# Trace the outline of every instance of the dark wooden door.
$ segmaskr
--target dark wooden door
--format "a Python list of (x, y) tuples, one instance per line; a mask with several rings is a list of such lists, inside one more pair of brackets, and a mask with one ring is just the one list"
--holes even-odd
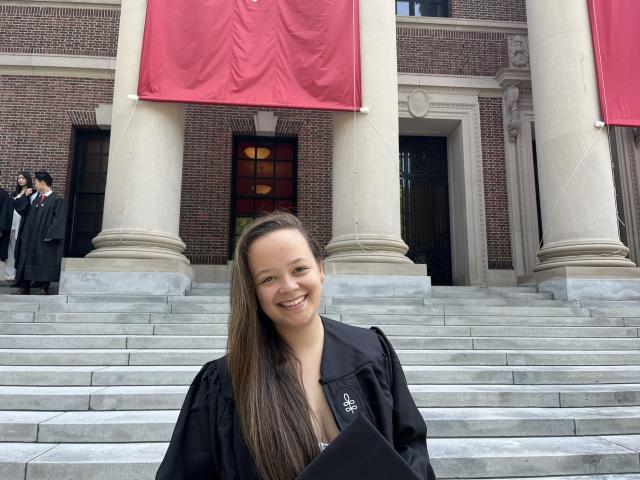
[(416, 263), (426, 263), (433, 285), (452, 285), (452, 279), (447, 157), (447, 145), (445, 137), (426, 137), (400, 136), (400, 171), (401, 193), (402, 237), (409, 247), (407, 256)]
[(110, 132), (84, 131), (78, 131), (76, 137), (75, 154), (70, 192), (69, 207), (66, 257), (83, 257), (93, 249), (91, 240), (97, 236), (102, 226), (103, 207), (108, 164), (109, 144)]

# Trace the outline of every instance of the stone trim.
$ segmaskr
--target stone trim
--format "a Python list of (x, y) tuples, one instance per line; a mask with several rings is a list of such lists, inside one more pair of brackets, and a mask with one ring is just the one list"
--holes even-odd
[[(478, 96), (462, 92), (442, 93), (423, 84), (403, 85), (399, 88), (399, 118), (413, 118), (408, 107), (408, 96), (414, 89), (421, 88), (427, 92), (429, 99), (429, 107), (424, 119), (431, 120), (455, 120), (459, 125), (448, 134), (451, 235), (453, 272), (455, 285), (487, 285), (488, 259), (484, 195), (484, 188), (479, 103)], [(462, 179), (462, 184), (455, 188), (451, 184), (456, 179)], [(464, 195), (456, 195), (462, 188)]]
[(398, 28), (409, 29), (418, 29), (441, 30), (453, 32), (471, 32), (507, 34), (527, 34), (527, 27), (526, 23), (516, 22), (494, 21), (456, 18), (426, 17), (412, 17), (396, 16), (396, 24)]
[(119, 18), (120, 14), (120, 10), (119, 5), (113, 4), (108, 0), (102, 0), (98, 2), (72, 0), (51, 2), (46, 0), (21, 2), (13, 1), (4, 1), (0, 0), (0, 15), (12, 14), (16, 15), (68, 17), (104, 17)]
[(68, 110), (67, 113), (70, 119), (73, 126), (97, 126), (96, 115), (95, 110)]
[(428, 88), (429, 92), (435, 93), (452, 94), (461, 94), (476, 95), (486, 97), (501, 97), (503, 89), (496, 79), (491, 77), (440, 75), (413, 73), (398, 73), (398, 84), (400, 89), (406, 86)]
[(618, 155), (611, 160), (618, 162), (621, 185), (616, 185), (616, 189), (620, 192), (626, 225), (627, 241), (630, 252), (629, 257), (637, 265), (640, 260), (640, 186), (638, 182), (638, 169), (640, 165), (640, 149), (635, 145), (632, 128), (618, 127), (613, 127), (610, 140), (614, 145), (614, 150)]
[(115, 57), (95, 57), (71, 55), (17, 54), (11, 53), (0, 53), (0, 75), (52, 76), (110, 79), (115, 77)]

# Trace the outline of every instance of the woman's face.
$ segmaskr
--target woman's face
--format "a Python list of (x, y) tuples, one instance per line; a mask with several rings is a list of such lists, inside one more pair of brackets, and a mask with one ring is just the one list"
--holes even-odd
[(18, 185), (22, 187), (24, 187), (27, 183), (27, 181), (25, 177), (21, 175), (18, 175), (17, 180)]
[(324, 274), (321, 265), (316, 260), (304, 236), (296, 229), (282, 229), (263, 236), (253, 241), (248, 250), (248, 263), (254, 283), (259, 304), (264, 312), (272, 321), (277, 329), (293, 329), (307, 325), (316, 317), (321, 299)]

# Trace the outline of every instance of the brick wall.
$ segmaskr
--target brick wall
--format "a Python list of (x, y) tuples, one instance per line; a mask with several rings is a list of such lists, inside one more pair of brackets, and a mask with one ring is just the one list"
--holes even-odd
[(101, 56), (116, 57), (119, 20), (119, 10), (80, 9), (66, 8), (43, 7), (0, 6), (0, 52)]
[(481, 138), (483, 158), (483, 169), (488, 257), (490, 269), (513, 269), (510, 234), (507, 183), (502, 112), (502, 98), (479, 97), (481, 124)]
[(74, 123), (80, 128), (84, 127), (83, 118), (90, 115), (98, 104), (112, 102), (113, 81), (107, 80), (67, 78), (61, 77), (10, 76), (0, 76), (0, 182), (5, 188), (14, 186), (17, 172), (24, 169), (33, 172), (40, 169), (47, 169), (54, 177), (54, 188), (66, 197), (67, 193), (75, 128)]
[(526, 11), (525, 0), (450, 0), (449, 3), (450, 16), (456, 18), (505, 21), (522, 22), (526, 22)]
[[(254, 108), (195, 105), (189, 105), (186, 111), (186, 124), (180, 228), (180, 236), (187, 245), (186, 255), (194, 263), (226, 263), (229, 255), (228, 249), (232, 171), (232, 149), (234, 133), (252, 134), (244, 129), (252, 129)], [(298, 214), (313, 237), (324, 247), (332, 236), (332, 114), (327, 112), (284, 110), (274, 110), (285, 135), (298, 137)]]
[(453, 31), (419, 28), (398, 27), (397, 32), (397, 54), (398, 72), (405, 73), (481, 76), (494, 76), (501, 68), (508, 67), (508, 57), (507, 40), (505, 35), (496, 33)]

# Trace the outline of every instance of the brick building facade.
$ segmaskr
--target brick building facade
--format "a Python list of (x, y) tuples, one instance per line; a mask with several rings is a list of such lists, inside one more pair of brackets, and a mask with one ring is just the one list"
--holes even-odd
[[(535, 208), (535, 198), (516, 192), (509, 182), (521, 170), (523, 158), (532, 161), (533, 123), (520, 126), (521, 117), (513, 117), (513, 106), (505, 104), (506, 87), (515, 86), (520, 90), (514, 107), (519, 116), (532, 112), (527, 53), (525, 0), (449, 0), (447, 7), (448, 18), (422, 17), (397, 17), (397, 63), (400, 95), (423, 88), (432, 102), (436, 95), (470, 95), (476, 99), (468, 119), (479, 121), (477, 137), (467, 135), (460, 145), (480, 153), (481, 185), (474, 193), (450, 193), (467, 197), (475, 195), (473, 210), (484, 223), (478, 239), (486, 245), (475, 248), (485, 256), (478, 261), (485, 273), (456, 283), (514, 283), (516, 276), (530, 274), (535, 251), (531, 239), (538, 235), (538, 216), (529, 209), (524, 216), (513, 212), (524, 204)], [(42, 2), (25, 2), (24, 6), (0, 3), (0, 185), (12, 188), (16, 171), (46, 168), (53, 174), (57, 187), (67, 198), (70, 194), (77, 133), (100, 128), (96, 108), (112, 104), (114, 61), (117, 49), (119, 1), (107, 0), (101, 3), (59, 2), (65, 6), (47, 6)], [(254, 135), (253, 116), (257, 109), (195, 105), (188, 105), (186, 115), (180, 227), (180, 237), (186, 244), (185, 254), (193, 264), (224, 264), (228, 260), (232, 195), (232, 148), (235, 135)], [(297, 139), (297, 212), (323, 246), (332, 238), (332, 113), (316, 111), (273, 110), (278, 119), (276, 135)], [(456, 130), (445, 120), (445, 129), (438, 133), (442, 124), (407, 114), (409, 130), (400, 128), (400, 134), (447, 136), (451, 153), (455, 147)], [(510, 137), (509, 127), (518, 127), (516, 138)], [(521, 176), (514, 184), (534, 180)], [(623, 145), (628, 145), (625, 132), (620, 132)], [(465, 170), (474, 162), (465, 158)], [(449, 179), (451, 189), (455, 189), (455, 180)], [(630, 204), (636, 204), (637, 189)], [(527, 227), (535, 224), (535, 233)]]

